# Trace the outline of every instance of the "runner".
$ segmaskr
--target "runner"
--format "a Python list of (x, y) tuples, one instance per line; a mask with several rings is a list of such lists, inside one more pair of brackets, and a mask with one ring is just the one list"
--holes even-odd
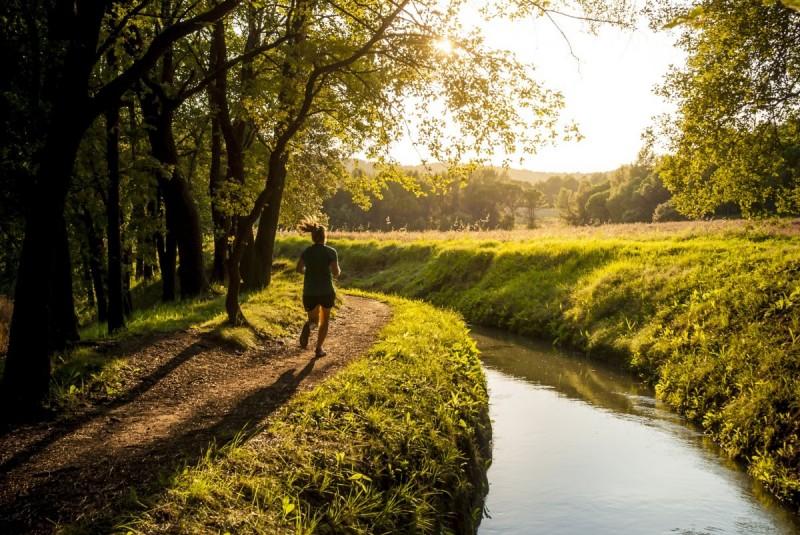
[(315, 357), (322, 357), (326, 355), (323, 344), (327, 335), (331, 308), (335, 305), (335, 291), (332, 278), (339, 276), (341, 272), (336, 250), (326, 245), (326, 228), (311, 220), (307, 219), (300, 224), (300, 231), (309, 232), (314, 243), (303, 251), (297, 263), (297, 272), (304, 273), (303, 304), (309, 318), (304, 325), (300, 337), (300, 345), (303, 349), (307, 347), (312, 325), (318, 324), (318, 333), (315, 353)]

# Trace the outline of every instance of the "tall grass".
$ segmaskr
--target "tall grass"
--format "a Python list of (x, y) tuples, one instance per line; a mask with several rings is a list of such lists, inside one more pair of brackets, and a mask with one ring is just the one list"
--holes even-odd
[[(684, 234), (676, 238), (654, 235), (635, 238), (603, 235), (591, 237), (541, 236), (534, 240), (480, 240), (475, 235), (413, 240), (343, 239), (333, 240), (349, 285), (419, 298), (461, 311), (469, 321), (498, 327), (529, 336), (546, 338), (602, 357), (623, 360), (656, 385), (658, 395), (674, 408), (700, 424), (730, 455), (747, 461), (751, 473), (781, 498), (800, 503), (800, 240), (786, 233), (743, 228), (732, 232), (715, 229), (710, 233)], [(296, 237), (284, 237), (278, 247), (282, 254), (295, 257), (304, 242)]]
[(486, 386), (475, 347), (458, 315), (435, 309), (428, 305), (392, 298), (394, 316), (367, 357), (356, 362), (309, 393), (300, 395), (272, 417), (270, 425), (248, 443), (229, 445), (215, 456), (209, 455), (196, 466), (177, 475), (168, 492), (151, 500), (145, 511), (119, 525), (122, 532), (149, 533), (466, 533), (473, 532), (480, 518), (482, 498), (487, 489), (485, 473), (489, 460), (489, 424)]
[[(715, 236), (728, 238), (733, 237), (759, 239), (766, 237), (791, 237), (800, 235), (800, 220), (793, 219), (745, 220), (725, 220), (653, 223), (609, 224), (594, 226), (574, 226), (559, 222), (543, 224), (533, 229), (472, 231), (410, 231), (396, 230), (388, 232), (374, 231), (360, 232), (336, 231), (329, 233), (330, 239), (385, 240), (405, 242), (423, 240), (449, 241), (466, 239), (473, 240), (513, 241), (522, 242), (543, 239), (562, 238), (589, 238), (594, 239), (621, 238), (639, 240), (680, 239)], [(285, 232), (282, 236), (297, 236), (296, 232)]]

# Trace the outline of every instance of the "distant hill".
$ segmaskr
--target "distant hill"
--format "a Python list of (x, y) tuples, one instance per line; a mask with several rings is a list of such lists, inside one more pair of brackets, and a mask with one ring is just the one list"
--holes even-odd
[[(555, 175), (560, 176), (569, 176), (579, 179), (588, 177), (596, 173), (562, 172), (554, 172), (534, 171), (526, 169), (494, 167), (499, 172), (507, 174), (510, 179), (533, 184), (540, 183)], [(432, 172), (437, 173), (445, 170), (446, 166), (441, 163), (434, 163), (425, 165), (404, 165), (400, 167), (410, 172), (414, 171), (421, 172)], [(345, 164), (346, 168), (350, 171), (357, 167), (369, 174), (374, 174), (374, 163), (365, 160), (355, 159), (349, 159)], [(599, 171), (597, 173), (606, 174), (608, 171)]]

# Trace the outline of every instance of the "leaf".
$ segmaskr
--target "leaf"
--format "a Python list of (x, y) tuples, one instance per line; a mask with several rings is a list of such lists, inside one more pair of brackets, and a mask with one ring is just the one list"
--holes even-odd
[(793, 10), (800, 11), (800, 0), (781, 0), (781, 3)]
[(283, 515), (286, 516), (292, 512), (295, 508), (295, 504), (291, 502), (290, 498), (284, 496), (282, 499), (282, 507)]
[(352, 474), (349, 478), (349, 480), (354, 481), (360, 480), (362, 479), (368, 481), (373, 481), (369, 477), (363, 474), (357, 472)]
[[(703, 15), (705, 14), (705, 9), (701, 6), (695, 6), (684, 14), (674, 18), (663, 26), (666, 29), (671, 29), (682, 25), (695, 26), (699, 26), (702, 22)], [(798, 0), (789, 0), (793, 2)]]

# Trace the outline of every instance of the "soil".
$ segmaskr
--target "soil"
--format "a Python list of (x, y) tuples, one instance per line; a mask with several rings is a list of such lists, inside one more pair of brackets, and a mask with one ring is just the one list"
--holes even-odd
[(309, 389), (367, 350), (390, 317), (389, 306), (373, 300), (346, 295), (332, 320), (324, 357), (314, 358), (314, 332), (307, 350), (300, 350), (297, 340), (272, 340), (257, 350), (243, 351), (223, 346), (209, 336), (190, 330), (152, 338), (127, 341), (109, 351), (126, 359), (123, 393), (110, 400), (96, 402), (75, 414), (33, 424), (22, 425), (0, 436), (0, 533), (52, 533), (67, 524), (91, 525), (103, 532), (112, 527), (104, 523), (136, 503), (137, 498), (161, 489), (180, 466), (193, 463), (213, 444), (222, 445), (239, 433), (261, 427), (276, 409), (287, 402), (296, 392)]

